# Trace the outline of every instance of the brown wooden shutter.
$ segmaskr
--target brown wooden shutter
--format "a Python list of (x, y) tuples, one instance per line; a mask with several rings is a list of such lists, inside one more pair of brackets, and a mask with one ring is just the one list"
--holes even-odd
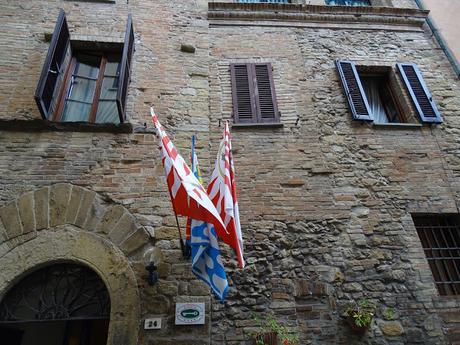
[(132, 57), (134, 49), (134, 35), (132, 19), (131, 13), (128, 17), (125, 36), (122, 57), (120, 65), (120, 69), (119, 82), (117, 93), (117, 105), (119, 113), (120, 122), (124, 122), (125, 118), (125, 109), (127, 93), (131, 73)]
[(63, 66), (67, 50), (70, 49), (70, 36), (68, 26), (66, 20), (65, 13), (61, 8), (59, 14), (48, 51), (34, 97), (35, 99), (41, 114), (44, 119), (51, 119), (52, 115), (50, 109), (58, 80), (65, 72)]
[(397, 67), (402, 77), (406, 87), (416, 108), (422, 122), (433, 123), (442, 123), (442, 118), (432, 97), (416, 64), (410, 63), (398, 63)]
[(366, 121), (373, 121), (373, 117), (364, 91), (358, 74), (355, 66), (353, 62), (344, 60), (336, 60), (336, 65), (348, 103), (354, 119)]
[(252, 65), (250, 64), (231, 64), (230, 67), (231, 74), (232, 94), (234, 119), (235, 123), (253, 123), (257, 122), (255, 96), (255, 89)]
[(279, 122), (279, 116), (276, 101), (276, 97), (272, 73), (272, 68), (271, 64), (267, 63), (265, 64), (257, 64), (253, 65), (255, 77), (256, 77), (256, 93), (255, 98), (256, 102), (258, 122)]

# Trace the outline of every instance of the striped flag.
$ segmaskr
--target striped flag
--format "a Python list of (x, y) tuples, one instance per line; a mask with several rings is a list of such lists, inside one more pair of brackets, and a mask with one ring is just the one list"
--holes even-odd
[(214, 225), (216, 233), (220, 236), (227, 237), (228, 233), (219, 213), (206, 192), (203, 187), (187, 165), (181, 155), (179, 154), (158, 120), (158, 119), (152, 107), (151, 110), (152, 120), (156, 128), (160, 141), (160, 148), (162, 152), (162, 159), (169, 192), (175, 213), (178, 215), (186, 216), (196, 220), (200, 220)]
[(211, 177), (211, 181), (207, 190), (210, 197), (225, 224), (227, 231), (224, 236), (220, 236), (223, 241), (235, 249), (240, 267), (243, 268), (245, 265), (243, 254), (243, 242), (239, 216), (239, 211), (236, 190), (236, 185), (233, 161), (231, 149), (231, 142), (228, 121), (225, 122), (223, 137), (219, 147), (214, 171)]
[[(190, 157), (191, 164), (191, 168), (192, 172), (196, 177), (202, 186), (204, 185), (201, 172), (199, 165), (197, 156), (195, 152), (196, 136), (192, 134), (192, 141)], [(186, 227), (186, 240), (188, 245), (190, 245), (191, 227), (191, 218), (187, 218)]]
[[(213, 225), (202, 221), (194, 220), (188, 217), (187, 222), (186, 236), (188, 244), (191, 246), (192, 266), (192, 272), (200, 279), (207, 283), (218, 298), (222, 301), (224, 300), (229, 288), (224, 267), (221, 259), (217, 236)], [(192, 172), (203, 186), (203, 182), (197, 156), (195, 150), (196, 138), (194, 134), (192, 137), (191, 156), (190, 154)]]

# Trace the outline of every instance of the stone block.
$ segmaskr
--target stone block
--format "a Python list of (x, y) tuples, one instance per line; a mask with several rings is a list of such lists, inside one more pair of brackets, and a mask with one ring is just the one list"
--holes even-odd
[(90, 217), (89, 214), (92, 210), (96, 195), (97, 194), (93, 191), (87, 190), (83, 190), (81, 197), (81, 198), (77, 215), (75, 221), (75, 225), (82, 227), (89, 228), (86, 224), (87, 224), (87, 219)]
[(124, 239), (128, 237), (135, 232), (137, 228), (134, 217), (127, 212), (121, 217), (119, 221), (111, 231), (109, 232), (108, 237), (116, 244), (120, 244)]
[(121, 217), (125, 214), (125, 208), (119, 205), (115, 205), (106, 209), (106, 210), (97, 228), (98, 233), (99, 232), (106, 233), (106, 234), (110, 232), (116, 225), (119, 221)]
[(71, 224), (75, 224), (76, 219), (80, 206), (81, 199), (84, 189), (78, 186), (73, 186), (68, 207), (67, 209), (66, 218), (66, 223)]
[(49, 213), (50, 215), (50, 226), (53, 227), (59, 225), (65, 224), (66, 220), (66, 214), (70, 196), (72, 185), (68, 184), (57, 184), (50, 187)]
[(396, 321), (380, 321), (379, 320), (378, 325), (384, 335), (392, 337), (393, 336), (401, 336), (404, 332), (403, 326), (402, 326), (400, 322)]
[(45, 187), (39, 189), (34, 192), (34, 204), (35, 214), (36, 228), (37, 230), (44, 229), (49, 227), (49, 187)]
[(0, 208), (0, 217), (3, 224), (6, 230), (8, 238), (13, 238), (18, 236), (22, 234), (22, 225), (19, 217), (19, 213), (16, 202), (14, 201)]
[(146, 230), (142, 227), (140, 227), (132, 234), (121, 243), (120, 248), (127, 256), (135, 251), (148, 243), (150, 238), (149, 235)]
[(34, 193), (30, 192), (23, 195), (18, 199), (18, 207), (22, 225), (23, 227), (23, 233), (27, 233), (35, 230), (35, 221), (34, 198)]
[(0, 243), (2, 243), (8, 240), (6, 229), (4, 226), (2, 221), (0, 217)]

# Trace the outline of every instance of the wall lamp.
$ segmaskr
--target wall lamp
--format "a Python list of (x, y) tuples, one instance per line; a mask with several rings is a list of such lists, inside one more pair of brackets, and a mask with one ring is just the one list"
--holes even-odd
[(153, 261), (150, 261), (148, 265), (144, 268), (148, 271), (148, 274), (147, 281), (150, 286), (154, 286), (158, 281), (159, 278), (158, 277), (157, 267)]

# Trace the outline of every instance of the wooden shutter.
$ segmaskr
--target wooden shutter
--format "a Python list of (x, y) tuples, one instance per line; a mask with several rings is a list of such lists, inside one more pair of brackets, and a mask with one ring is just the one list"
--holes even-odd
[(61, 8), (59, 14), (48, 51), (34, 97), (35, 99), (41, 114), (44, 119), (51, 119), (50, 109), (59, 76), (64, 74), (63, 65), (65, 59), (66, 53), (70, 46), (70, 36), (66, 20), (65, 13)]
[(124, 122), (125, 118), (125, 109), (128, 85), (130, 80), (132, 59), (132, 55), (134, 50), (134, 35), (132, 19), (131, 13), (128, 17), (125, 36), (122, 57), (120, 65), (120, 71), (118, 88), (117, 93), (117, 105), (119, 113), (120, 122)]
[(252, 65), (250, 64), (230, 64), (232, 91), (233, 110), (235, 123), (253, 123), (257, 122), (255, 98), (255, 89)]
[(369, 105), (367, 98), (364, 91), (358, 74), (355, 66), (353, 62), (344, 60), (336, 60), (336, 65), (342, 84), (345, 93), (354, 119), (366, 121), (373, 121), (373, 117)]
[(417, 110), (422, 122), (435, 123), (442, 123), (442, 118), (432, 97), (416, 64), (410, 63), (398, 63), (397, 68), (403, 79), (406, 87)]
[(256, 102), (258, 122), (278, 122), (279, 118), (276, 101), (276, 97), (272, 73), (272, 65), (268, 63), (266, 64), (257, 64), (253, 65), (256, 82), (257, 87), (255, 91), (256, 93), (255, 98)]

